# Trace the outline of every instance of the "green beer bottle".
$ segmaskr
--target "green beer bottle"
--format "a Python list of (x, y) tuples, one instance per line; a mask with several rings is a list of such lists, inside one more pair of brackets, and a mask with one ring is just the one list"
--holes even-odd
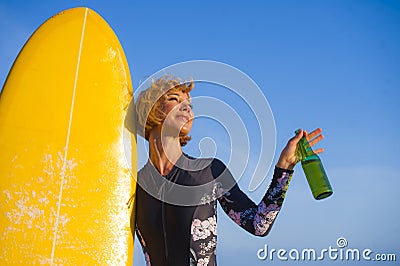
[[(302, 166), (313, 195), (316, 200), (318, 200), (326, 198), (333, 194), (333, 191), (325, 171), (322, 164), (320, 157), (314, 153), (308, 141), (304, 135), (300, 140), (297, 145), (298, 153), (297, 153), (300, 158)], [(299, 130), (296, 130), (295, 134), (299, 134)]]

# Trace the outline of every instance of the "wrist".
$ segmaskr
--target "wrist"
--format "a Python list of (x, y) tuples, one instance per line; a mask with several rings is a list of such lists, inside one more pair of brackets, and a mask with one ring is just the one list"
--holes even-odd
[(276, 167), (283, 169), (292, 170), (293, 170), (295, 165), (291, 164), (287, 162), (284, 162), (278, 161), (276, 165)]

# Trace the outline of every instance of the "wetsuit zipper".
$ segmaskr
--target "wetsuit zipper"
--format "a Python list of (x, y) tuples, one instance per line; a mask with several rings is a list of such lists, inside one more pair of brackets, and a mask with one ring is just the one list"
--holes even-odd
[(165, 185), (162, 189), (162, 200), (161, 204), (162, 226), (164, 239), (165, 255), (167, 263), (168, 263), (168, 256), (167, 239), (166, 232), (165, 209), (165, 200), (164, 202), (165, 194)]

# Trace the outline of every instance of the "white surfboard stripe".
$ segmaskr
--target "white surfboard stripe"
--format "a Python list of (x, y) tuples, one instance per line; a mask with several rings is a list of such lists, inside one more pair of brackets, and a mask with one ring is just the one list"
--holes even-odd
[(51, 255), (50, 265), (54, 265), (54, 258), (57, 239), (58, 229), (60, 217), (61, 206), (63, 191), (63, 187), (65, 179), (68, 151), (70, 139), (70, 135), (73, 116), (76, 92), (79, 73), (80, 62), (85, 31), (87, 15), (88, 13), (88, 8), (86, 8), (85, 11), (82, 28), (79, 48), (76, 68), (73, 89), (72, 99), (71, 103), (69, 120), (65, 146), (64, 149), (63, 164), (61, 174), (61, 178), (60, 189), (58, 198), (56, 218), (55, 222), (54, 231), (54, 236), (52, 248)]

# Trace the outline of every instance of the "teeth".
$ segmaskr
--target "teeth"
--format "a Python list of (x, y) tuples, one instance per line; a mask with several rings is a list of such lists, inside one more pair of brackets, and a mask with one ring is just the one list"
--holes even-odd
[(178, 119), (183, 120), (181, 121), (187, 122), (189, 119), (186, 117), (182, 116), (178, 116)]

